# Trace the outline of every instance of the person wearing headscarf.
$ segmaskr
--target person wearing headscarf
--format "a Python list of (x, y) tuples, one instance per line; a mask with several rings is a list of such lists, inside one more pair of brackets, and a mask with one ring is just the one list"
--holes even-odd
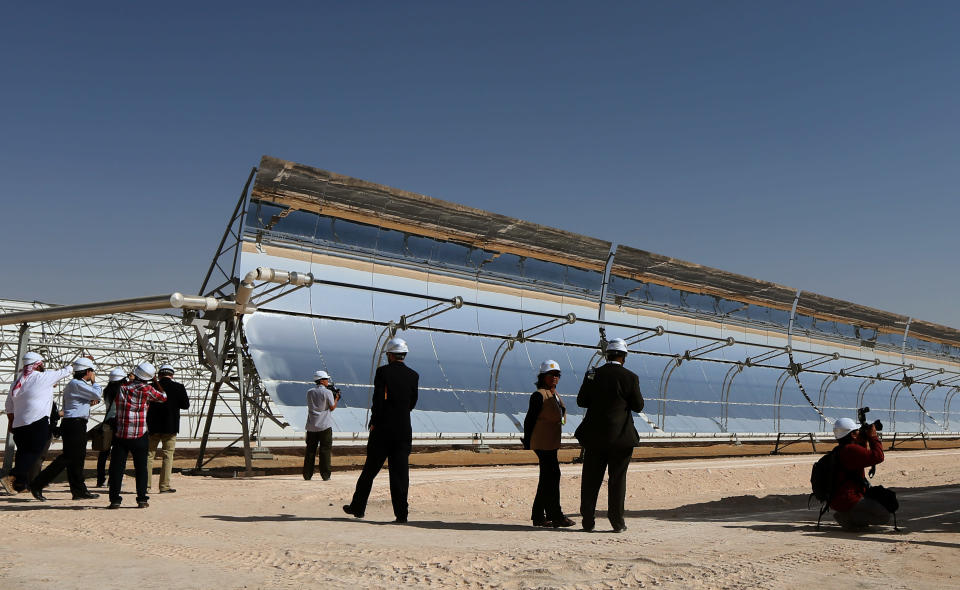
[(16, 494), (27, 489), (29, 482), (28, 474), (42, 454), (50, 436), (49, 416), (53, 403), (53, 386), (59, 381), (72, 375), (74, 370), (71, 364), (55, 371), (45, 371), (43, 357), (34, 352), (27, 352), (23, 358), (23, 368), (16, 378), (6, 398), (5, 409), (8, 419), (8, 430), (12, 432), (16, 449), (13, 466), (10, 473), (0, 478), (0, 486), (9, 494)]
[(561, 440), (561, 430), (566, 418), (566, 408), (556, 389), (561, 376), (560, 366), (556, 361), (548, 360), (541, 363), (536, 384), (537, 390), (531, 396), (528, 410), (524, 422), (523, 448), (534, 450), (538, 458), (540, 472), (538, 485), (532, 508), (532, 523), (536, 526), (568, 527), (577, 524), (564, 515), (560, 505), (560, 481), (561, 473), (557, 455)]

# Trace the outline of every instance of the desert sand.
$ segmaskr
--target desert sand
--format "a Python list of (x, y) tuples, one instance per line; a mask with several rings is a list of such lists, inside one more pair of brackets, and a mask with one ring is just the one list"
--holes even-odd
[[(821, 530), (815, 530), (816, 510), (807, 509), (810, 468), (817, 454), (634, 462), (630, 467), (627, 502), (628, 532), (613, 535), (601, 512), (596, 532), (586, 534), (579, 527), (579, 465), (563, 465), (562, 503), (578, 526), (570, 529), (531, 528), (528, 509), (538, 480), (536, 466), (492, 466), (412, 469), (409, 524), (393, 524), (386, 471), (378, 477), (364, 520), (345, 516), (340, 507), (349, 500), (359, 471), (346, 464), (327, 482), (291, 474), (235, 479), (174, 475), (175, 494), (152, 495), (149, 509), (135, 509), (131, 477), (125, 479), (125, 502), (122, 510), (108, 511), (106, 498), (72, 502), (65, 482), (52, 485), (43, 504), (26, 495), (0, 496), (0, 588), (399, 588), (814, 588), (821, 589), (863, 587), (916, 589), (957, 587), (960, 569), (960, 450), (956, 449), (890, 451), (873, 482), (897, 489), (901, 500), (900, 533), (887, 526), (858, 534), (841, 532), (827, 515)], [(599, 507), (606, 507), (603, 487)]]

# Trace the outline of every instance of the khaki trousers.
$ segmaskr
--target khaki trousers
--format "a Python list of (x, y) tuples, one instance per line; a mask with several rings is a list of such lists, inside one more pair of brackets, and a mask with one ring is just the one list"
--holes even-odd
[(149, 434), (147, 463), (148, 467), (147, 488), (148, 492), (152, 487), (153, 462), (156, 451), (158, 445), (162, 445), (161, 450), (163, 456), (160, 474), (159, 487), (160, 492), (170, 489), (170, 482), (172, 474), (173, 461), (176, 442), (176, 434)]

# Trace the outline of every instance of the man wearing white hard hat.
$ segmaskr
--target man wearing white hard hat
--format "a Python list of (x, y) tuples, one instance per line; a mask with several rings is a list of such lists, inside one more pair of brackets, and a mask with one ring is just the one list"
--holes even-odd
[(117, 424), (110, 459), (109, 482), (110, 509), (119, 509), (122, 501), (121, 489), (128, 453), (133, 457), (137, 494), (136, 499), (138, 508), (148, 508), (147, 465), (148, 440), (146, 418), (148, 407), (151, 402), (163, 402), (167, 400), (167, 396), (160, 388), (154, 365), (148, 362), (141, 362), (133, 371), (133, 381), (120, 386), (115, 399)]
[(351, 503), (343, 506), (343, 511), (358, 518), (363, 517), (374, 479), (388, 458), (391, 499), (396, 523), (406, 523), (408, 518), (409, 458), (412, 442), (412, 429), (410, 415), (418, 400), (418, 373), (406, 366), (404, 361), (408, 351), (407, 343), (403, 339), (394, 337), (388, 341), (385, 348), (388, 364), (378, 367), (374, 379), (374, 388), (370, 418), (366, 461), (358, 481)]
[(882, 463), (884, 459), (882, 445), (874, 424), (862, 427), (850, 418), (840, 418), (834, 424), (833, 431), (838, 443), (836, 451), (836, 462), (839, 467), (838, 482), (830, 498), (830, 508), (835, 509), (834, 517), (841, 526), (848, 529), (856, 530), (872, 525), (883, 525), (889, 522), (891, 513), (877, 500), (867, 496), (869, 485), (863, 469)]
[(639, 386), (638, 376), (623, 366), (628, 352), (624, 339), (616, 338), (609, 341), (605, 348), (606, 364), (588, 371), (578, 392), (577, 405), (586, 409), (585, 417), (574, 433), (584, 450), (581, 486), (581, 502), (582, 528), (591, 532), (595, 525), (595, 509), (605, 470), (609, 473), (608, 486), (608, 518), (615, 533), (625, 532), (624, 507), (626, 491), (626, 475), (634, 447), (639, 444), (639, 437), (633, 422), (633, 413), (642, 411), (644, 402)]
[(105, 415), (103, 423), (104, 436), (106, 440), (104, 447), (98, 454), (97, 467), (97, 482), (96, 487), (103, 488), (106, 482), (106, 463), (112, 447), (114, 434), (116, 430), (116, 408), (115, 399), (120, 387), (126, 383), (128, 371), (118, 367), (111, 370), (108, 376), (108, 385), (104, 388), (103, 397), (105, 405)]
[(102, 397), (102, 388), (95, 382), (96, 368), (92, 360), (88, 358), (79, 358), (73, 362), (74, 377), (65, 387), (62, 394), (63, 416), (60, 425), (63, 443), (63, 452), (29, 484), (31, 492), (36, 499), (44, 501), (43, 490), (65, 467), (73, 500), (93, 499), (99, 496), (88, 491), (84, 479), (83, 472), (87, 441), (87, 425), (91, 405), (99, 403)]
[(73, 367), (69, 365), (57, 371), (45, 371), (42, 357), (34, 352), (27, 352), (23, 358), (22, 369), (16, 377), (6, 399), (5, 409), (8, 419), (8, 431), (12, 433), (16, 448), (13, 467), (9, 473), (0, 478), (0, 485), (9, 494), (15, 494), (25, 490), (29, 484), (28, 477), (29, 472), (40, 458), (50, 437), (49, 415), (53, 404), (53, 386), (59, 381), (73, 374)]
[(337, 406), (340, 396), (339, 390), (333, 387), (328, 372), (319, 369), (314, 375), (315, 387), (308, 390), (306, 396), (308, 413), (306, 425), (306, 447), (303, 466), (303, 478), (308, 481), (313, 477), (319, 447), (319, 469), (321, 477), (325, 482), (331, 478), (331, 469), (332, 431), (333, 423), (331, 413)]
[(177, 491), (170, 486), (177, 434), (180, 426), (180, 411), (189, 409), (189, 398), (185, 387), (180, 383), (173, 380), (175, 369), (171, 364), (164, 364), (158, 369), (159, 387), (167, 396), (167, 402), (154, 402), (150, 404), (147, 415), (148, 445), (148, 475), (147, 479), (148, 491), (152, 488), (153, 461), (158, 446), (161, 446), (163, 455), (159, 483), (159, 493), (172, 493)]

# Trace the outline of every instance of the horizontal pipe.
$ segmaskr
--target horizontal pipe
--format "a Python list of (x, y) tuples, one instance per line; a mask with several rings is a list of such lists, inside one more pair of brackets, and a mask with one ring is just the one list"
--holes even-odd
[(174, 308), (211, 310), (221, 308), (235, 308), (234, 303), (213, 298), (172, 293), (168, 295), (161, 295), (129, 299), (64, 306), (53, 306), (48, 308), (10, 313), (0, 315), (0, 325), (4, 325), (48, 321), (69, 318)]

